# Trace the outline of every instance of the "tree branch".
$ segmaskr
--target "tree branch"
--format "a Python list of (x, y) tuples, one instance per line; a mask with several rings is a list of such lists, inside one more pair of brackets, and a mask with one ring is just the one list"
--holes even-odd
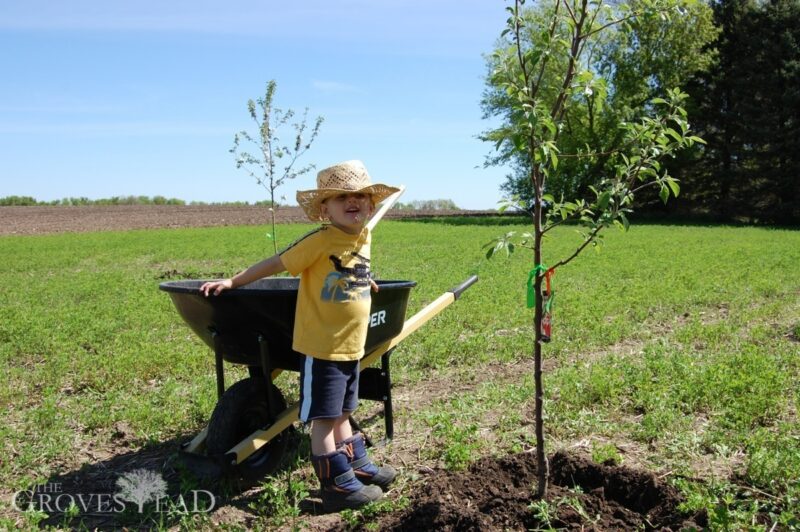
[(573, 23), (577, 24), (579, 22), (578, 21), (574, 13), (574, 12), (569, 4), (568, 0), (564, 0), (564, 5), (568, 12)]
[(515, 8), (514, 31), (516, 43), (517, 58), (522, 72), (525, 84), (525, 88), (528, 89), (529, 85), (529, 75), (525, 64), (525, 60), (522, 53), (521, 26), (520, 22), (521, 14), (520, 12), (521, 6), (520, 0), (515, 0)]
[(588, 38), (595, 34), (600, 32), (610, 27), (623, 22), (632, 18), (635, 18), (636, 14), (634, 13), (619, 19), (609, 22), (598, 28), (591, 31), (582, 37)]
[(657, 181), (649, 181), (645, 183), (634, 189), (630, 190), (630, 194), (635, 194), (641, 190), (642, 190), (651, 186), (657, 185), (661, 184)]
[[(541, 81), (543, 77), (545, 69), (551, 54), (546, 54), (541, 60), (539, 72), (534, 87), (532, 85), (531, 98), (535, 99), (541, 85)], [(553, 36), (555, 35), (555, 31), (557, 24), (559, 5), (560, 7), (561, 1), (555, 3), (554, 13), (549, 31), (548, 43), (552, 43)]]
[(579, 219), (581, 213), (577, 211), (576, 212), (570, 213), (567, 217), (562, 219), (555, 222), (550, 223), (542, 229), (542, 234), (544, 234), (556, 227), (575, 219)]
[(580, 246), (576, 250), (573, 254), (555, 264), (552, 268), (553, 269), (566, 265), (574, 259), (593, 241), (594, 241), (598, 233), (603, 229), (604, 225), (600, 225), (595, 228)]
[(568, 221), (572, 218), (573, 218), (573, 215), (569, 215), (568, 217), (553, 223), (551, 223), (546, 226), (542, 229), (542, 234), (544, 235), (545, 234), (556, 227), (557, 227)]
[(586, 8), (587, 0), (582, 0), (581, 18), (575, 23), (567, 69), (561, 89), (554, 103), (550, 113), (551, 118), (557, 122), (562, 114), (564, 103), (566, 100), (568, 90), (575, 73), (575, 67), (580, 50), (581, 38), (580, 34), (583, 24), (586, 19)]

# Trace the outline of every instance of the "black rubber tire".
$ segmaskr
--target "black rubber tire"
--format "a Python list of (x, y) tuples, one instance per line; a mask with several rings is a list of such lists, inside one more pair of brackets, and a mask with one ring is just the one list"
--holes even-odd
[[(265, 397), (266, 383), (264, 377), (250, 377), (237, 382), (227, 389), (215, 407), (209, 422), (206, 443), (206, 448), (209, 455), (224, 454), (255, 431), (269, 426), (269, 413)], [(233, 474), (247, 482), (256, 482), (277, 469), (280, 464), (289, 439), (288, 431), (286, 429), (236, 467)], [(272, 397), (276, 399), (275, 411), (280, 412), (286, 408), (286, 402), (279, 389), (270, 383), (273, 389)]]

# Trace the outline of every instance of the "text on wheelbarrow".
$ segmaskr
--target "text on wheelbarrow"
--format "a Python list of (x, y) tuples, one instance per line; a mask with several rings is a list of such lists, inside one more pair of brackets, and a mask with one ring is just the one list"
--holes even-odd
[(370, 321), (370, 328), (386, 323), (386, 310), (381, 310), (371, 314)]

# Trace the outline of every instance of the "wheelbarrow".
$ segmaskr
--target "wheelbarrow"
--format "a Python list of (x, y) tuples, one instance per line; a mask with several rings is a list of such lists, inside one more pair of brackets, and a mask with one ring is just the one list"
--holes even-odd
[[(299, 371), (304, 356), (291, 349), (299, 278), (273, 277), (263, 279), (242, 287), (225, 291), (217, 296), (204, 297), (199, 291), (202, 280), (163, 282), (158, 288), (168, 292), (183, 321), (214, 351), (218, 400), (207, 426), (180, 450), (181, 461), (196, 475), (205, 479), (231, 477), (254, 482), (277, 468), (288, 443), (288, 430), (298, 418), (298, 404), (289, 406), (273, 380), (283, 371)], [(412, 281), (377, 281), (379, 291), (372, 293), (368, 332), (365, 344), (365, 355), (361, 360), (359, 398), (383, 403), (385, 438), (391, 440), (394, 432), (391, 387), (390, 356), (395, 346), (460, 297), (461, 293), (477, 281), (477, 276), (472, 276), (458, 286), (446, 292), (409, 319), (405, 317), (410, 290), (417, 284)], [(249, 376), (225, 389), (224, 362), (247, 365)], [(351, 418), (351, 422), (357, 430), (358, 424)]]

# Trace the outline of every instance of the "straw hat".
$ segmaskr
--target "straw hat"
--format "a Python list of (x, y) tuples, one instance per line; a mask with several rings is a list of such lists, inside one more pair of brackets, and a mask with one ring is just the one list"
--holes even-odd
[(382, 184), (372, 184), (370, 177), (363, 163), (357, 159), (340, 163), (320, 171), (317, 176), (317, 189), (298, 191), (296, 197), (299, 204), (303, 209), (310, 220), (315, 221), (322, 221), (320, 204), (327, 199), (345, 193), (363, 193), (371, 195), (376, 205), (400, 189)]

